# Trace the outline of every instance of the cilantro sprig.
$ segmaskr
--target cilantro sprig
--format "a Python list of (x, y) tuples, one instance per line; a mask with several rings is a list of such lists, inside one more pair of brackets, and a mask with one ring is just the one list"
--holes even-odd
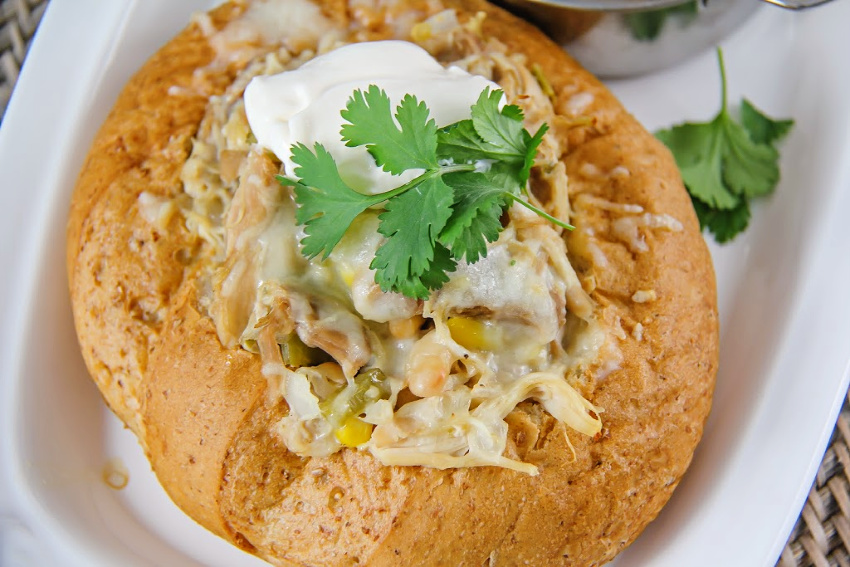
[(657, 137), (670, 148), (680, 169), (683, 180), (691, 196), (701, 227), (710, 231), (720, 243), (729, 241), (746, 228), (750, 219), (749, 199), (768, 195), (773, 192), (780, 178), (779, 153), (774, 145), (789, 132), (793, 125), (793, 120), (775, 120), (766, 116), (744, 98), (740, 108), (740, 122), (736, 122), (730, 113), (727, 102), (727, 82), (722, 51), (718, 48), (717, 53), (721, 79), (721, 109), (713, 120), (703, 123), (684, 123), (656, 133)]
[(282, 184), (294, 186), (297, 223), (305, 225), (302, 252), (307, 258), (328, 257), (358, 215), (371, 208), (381, 206), (378, 230), (385, 238), (370, 265), (382, 290), (399, 292), (411, 298), (424, 298), (444, 284), (461, 259), (471, 263), (487, 255), (487, 242), (495, 241), (502, 229), (501, 215), (515, 201), (567, 229), (573, 228), (523, 199), (536, 152), (548, 127), (544, 123), (533, 136), (522, 126), (523, 111), (513, 104), (499, 108), (503, 92), (486, 88), (471, 109), (471, 117), (438, 129), (424, 102), (409, 94), (403, 97), (393, 116), (389, 96), (374, 84), (364, 90), (355, 90), (341, 114), (344, 119), (340, 137), (347, 147), (364, 146), (380, 168), (396, 176), (410, 169), (424, 170), (420, 175), (390, 191), (369, 196), (353, 190), (341, 177), (333, 156), (318, 142), (312, 149), (300, 143), (291, 147), (295, 178), (277, 177)]

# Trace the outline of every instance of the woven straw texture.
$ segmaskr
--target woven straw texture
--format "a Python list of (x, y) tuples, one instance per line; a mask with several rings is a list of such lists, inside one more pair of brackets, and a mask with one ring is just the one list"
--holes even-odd
[[(804, 508), (776, 567), (850, 567), (850, 475), (850, 403), (845, 399), (835, 430)], [(0, 123), (21, 68), (31, 39), (47, 5), (47, 0), (3, 0), (0, 4)]]
[(24, 60), (30, 40), (36, 29), (47, 4), (45, 0), (3, 0), (0, 4), (0, 119), (1, 121), (13, 88), (17, 80), (20, 68)]
[(828, 448), (822, 461), (806, 503), (778, 563), (778, 567), (850, 567), (850, 473), (850, 405), (847, 394)]

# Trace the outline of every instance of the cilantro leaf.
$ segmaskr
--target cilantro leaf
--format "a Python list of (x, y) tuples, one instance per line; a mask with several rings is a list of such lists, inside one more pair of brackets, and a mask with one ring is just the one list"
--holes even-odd
[[(430, 281), (435, 277), (432, 267), (435, 257), (435, 246), (437, 237), (452, 213), (453, 191), (440, 177), (431, 177), (408, 191), (389, 201), (384, 212), (379, 215), (380, 224), (378, 231), (388, 239), (378, 249), (370, 267), (377, 271), (377, 282), (384, 291), (403, 289), (404, 282), (413, 282), (417, 297), (423, 297), (422, 288), (415, 283), (422, 278), (423, 274), (428, 274), (425, 280)], [(427, 216), (422, 215), (423, 210), (429, 212)], [(427, 290), (429, 284), (421, 282)]]
[(496, 151), (491, 152), (492, 148), (486, 146), (473, 127), (471, 120), (464, 120), (438, 130), (438, 136), (437, 155), (439, 159), (446, 162), (450, 161), (458, 163), (470, 163), (480, 159), (499, 159), (504, 156)]
[(711, 208), (697, 199), (693, 199), (693, 204), (699, 220), (701, 229), (707, 229), (713, 234), (718, 243), (726, 243), (747, 227), (750, 219), (750, 208), (747, 200), (742, 199), (738, 205), (728, 210), (720, 210)]
[(724, 183), (736, 194), (751, 197), (766, 195), (772, 192), (779, 180), (780, 174), (778, 163), (779, 152), (770, 145), (755, 144), (750, 138), (746, 130), (740, 125), (728, 118), (724, 124), (726, 149), (724, 153), (723, 174)]
[(738, 199), (725, 185), (723, 177), (723, 148), (722, 129), (717, 119), (708, 123), (685, 123), (668, 130), (663, 130), (656, 133), (656, 137), (672, 150), (684, 182), (692, 196), (697, 198), (712, 207), (720, 209), (730, 209), (737, 205)]
[(726, 242), (745, 229), (750, 219), (749, 199), (768, 195), (773, 192), (780, 178), (779, 153), (772, 144), (788, 133), (793, 124), (791, 120), (773, 120), (764, 115), (745, 99), (741, 104), (741, 123), (734, 121), (727, 107), (727, 85), (722, 50), (717, 50), (722, 92), (720, 111), (713, 120), (703, 123), (684, 123), (656, 133), (657, 138), (667, 145), (673, 154), (692, 199), (702, 226), (714, 234), (718, 242)]
[[(472, 108), (473, 119), (461, 121), (439, 130), (437, 149), (438, 159), (459, 162), (471, 162), (484, 159), (494, 160), (502, 164), (513, 164), (519, 167), (516, 171), (519, 188), (523, 188), (528, 180), (537, 150), (549, 126), (544, 123), (532, 137), (522, 126), (522, 112), (517, 106), (507, 105), (500, 112), (497, 105), (501, 97), (501, 91), (493, 91), (497, 96), (485, 90)], [(513, 135), (517, 139), (509, 140), (502, 139), (506, 135)], [(489, 135), (489, 140), (482, 137), (480, 130)]]
[(450, 248), (454, 256), (459, 259), (465, 257), (466, 261), (472, 263), (485, 256), (487, 242), (495, 241), (502, 229), (500, 217), (506, 205), (504, 185), (509, 185), (511, 181), (506, 174), (496, 173), (489, 175), (478, 171), (466, 174), (449, 174), (444, 177), (446, 183), (454, 189), (456, 197), (454, 209), (439, 238), (440, 242)]
[(634, 38), (639, 41), (651, 41), (657, 38), (664, 26), (668, 16), (681, 16), (684, 24), (690, 22), (698, 13), (699, 3), (693, 0), (687, 3), (659, 9), (625, 13), (624, 21)]
[(381, 169), (395, 175), (411, 169), (423, 170), (417, 177), (390, 191), (374, 195), (358, 194), (341, 179), (335, 160), (320, 143), (312, 151), (301, 143), (291, 147), (296, 179), (278, 178), (282, 184), (294, 186), (297, 223), (305, 225), (302, 253), (310, 259), (322, 253), (326, 259), (357, 216), (370, 207), (384, 206), (379, 216), (378, 232), (385, 237), (369, 266), (375, 270), (375, 280), (384, 291), (396, 291), (413, 298), (423, 299), (446, 282), (459, 261), (474, 262), (487, 254), (487, 243), (495, 241), (502, 229), (501, 218), (508, 206), (515, 201), (558, 225), (573, 228), (522, 199), (536, 152), (548, 128), (544, 123), (533, 136), (523, 127), (521, 110), (512, 104), (499, 108), (503, 91), (485, 89), (470, 110), (470, 118), (438, 129), (426, 106), (411, 95), (404, 96), (393, 117), (389, 96), (373, 84), (365, 91), (355, 90), (341, 113), (345, 121), (339, 134), (348, 147), (364, 146)]
[(794, 124), (794, 120), (774, 120), (765, 115), (750, 102), (746, 98), (741, 101), (740, 116), (742, 126), (746, 129), (752, 141), (758, 144), (772, 144), (780, 140), (789, 133)]
[(409, 169), (428, 169), (436, 166), (436, 147), (437, 141), (435, 120), (429, 118), (429, 112), (427, 106), (409, 94), (404, 97), (397, 109), (396, 118), (401, 128), (396, 127), (390, 108), (390, 100), (387, 93), (372, 84), (365, 93), (359, 90), (355, 90), (341, 114), (348, 123), (343, 125), (340, 133), (347, 146), (352, 147), (364, 145), (380, 167), (385, 171), (397, 175)]
[(314, 145), (315, 153), (303, 144), (297, 144), (292, 147), (292, 161), (297, 165), (293, 173), (301, 178), (297, 181), (277, 177), (282, 184), (294, 185), (295, 199), (299, 206), (296, 211), (296, 221), (300, 224), (304, 224), (306, 236), (302, 241), (302, 252), (307, 258), (312, 258), (324, 252), (323, 259), (328, 256), (357, 216), (371, 206), (382, 200), (360, 194), (352, 189), (341, 179), (334, 159), (320, 143)]
[[(419, 276), (419, 281), (429, 290), (433, 290), (438, 289), (449, 280), (448, 273), (455, 270), (457, 264), (450, 251), (438, 242), (435, 244), (434, 253), (434, 257), (428, 269)], [(426, 298), (428, 295), (423, 295), (418, 298)]]
[(471, 108), (471, 118), (474, 129), (492, 153), (497, 153), (505, 159), (514, 158), (524, 161), (527, 148), (526, 139), (523, 135), (523, 115), (520, 107), (513, 105), (507, 105), (500, 110), (499, 104), (503, 95), (502, 91), (485, 89)]
[(385, 279), (386, 272), (376, 272), (376, 281), (384, 290), (391, 289), (413, 299), (427, 299), (431, 291), (441, 288), (449, 279), (448, 273), (454, 271), (457, 265), (449, 250), (437, 242), (434, 248), (434, 257), (426, 271), (419, 275), (395, 282), (391, 282)]
[(526, 152), (523, 166), (519, 175), (520, 184), (524, 187), (529, 179), (531, 169), (533, 165), (537, 150), (542, 142), (544, 136), (549, 129), (548, 125), (544, 123), (539, 127), (537, 131), (533, 136), (529, 136), (525, 131), (526, 147)]
[[(498, 103), (502, 95), (502, 91), (494, 91), (488, 95), (490, 89), (486, 89), (471, 108), (473, 117), (478, 116), (478, 123), (475, 118), (461, 121), (438, 130), (438, 141), (437, 154), (439, 159), (444, 160), (450, 159), (456, 162), (471, 162), (482, 159), (490, 159), (510, 164), (524, 164), (529, 150), (528, 142), (531, 138), (522, 126), (522, 114), (516, 106), (506, 106), (504, 115), (498, 108)], [(503, 136), (515, 135), (515, 139), (506, 141)], [(481, 135), (482, 130), (490, 139)], [(535, 144), (533, 151), (537, 152)]]

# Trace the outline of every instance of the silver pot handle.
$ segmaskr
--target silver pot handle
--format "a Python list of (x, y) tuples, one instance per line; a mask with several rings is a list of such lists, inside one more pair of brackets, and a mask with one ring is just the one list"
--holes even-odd
[(763, 0), (764, 2), (792, 10), (801, 10), (818, 6), (829, 2), (832, 0)]

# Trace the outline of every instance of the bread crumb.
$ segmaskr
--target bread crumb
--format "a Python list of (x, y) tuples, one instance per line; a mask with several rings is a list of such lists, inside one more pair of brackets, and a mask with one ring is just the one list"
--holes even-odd
[(630, 177), (630, 171), (625, 167), (620, 165), (615, 167), (611, 170), (609, 174), (611, 178), (618, 179), (624, 179)]
[(590, 178), (595, 178), (600, 176), (601, 172), (597, 166), (588, 162), (584, 162), (580, 167), (580, 173), (584, 176)]
[(638, 303), (646, 303), (655, 301), (657, 298), (657, 293), (653, 288), (648, 290), (638, 290), (633, 294), (631, 298), (633, 302)]
[(643, 332), (644, 326), (640, 323), (636, 323), (632, 330), (632, 334), (633, 338), (637, 341), (641, 341), (643, 336)]
[(622, 326), (622, 321), (620, 317), (615, 317), (614, 323), (611, 327), (612, 332), (618, 339), (623, 340), (628, 336)]
[(594, 101), (594, 95), (587, 92), (580, 92), (570, 97), (566, 104), (567, 113), (571, 115), (578, 115), (583, 114)]

